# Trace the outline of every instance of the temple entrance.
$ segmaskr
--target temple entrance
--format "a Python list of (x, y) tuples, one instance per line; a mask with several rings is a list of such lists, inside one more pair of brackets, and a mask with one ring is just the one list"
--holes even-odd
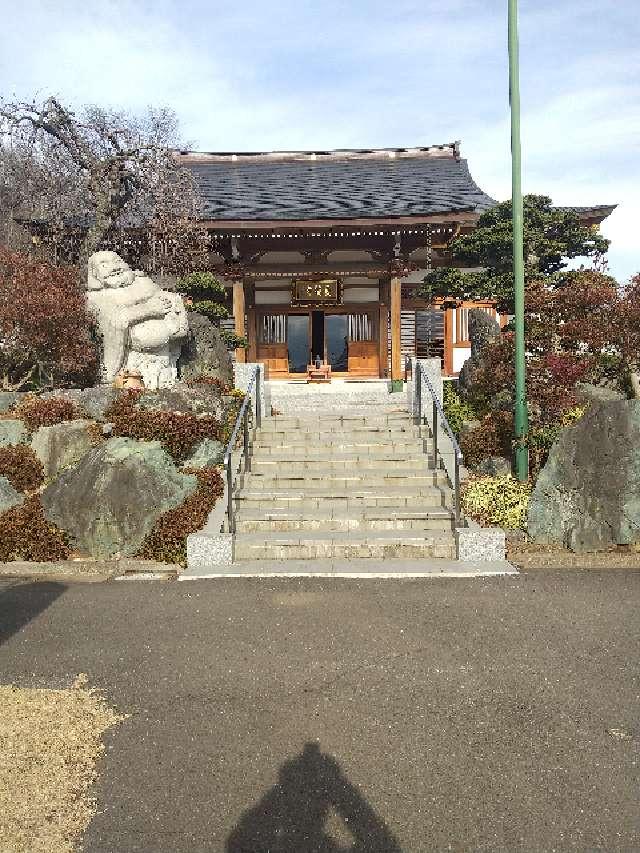
[(322, 363), (330, 364), (334, 375), (378, 378), (380, 374), (377, 311), (359, 310), (351, 312), (337, 309), (320, 310), (291, 309), (277, 313), (262, 312), (257, 319), (258, 344), (257, 357), (266, 364), (271, 378), (294, 378), (307, 373), (307, 366), (319, 358)]
[(330, 364), (334, 373), (343, 372), (348, 372), (349, 368), (349, 330), (348, 315), (329, 315), (325, 317), (325, 357), (326, 363)]
[(323, 362), (325, 358), (325, 316), (323, 311), (313, 311), (311, 315), (312, 333), (312, 358), (314, 363), (318, 357)]

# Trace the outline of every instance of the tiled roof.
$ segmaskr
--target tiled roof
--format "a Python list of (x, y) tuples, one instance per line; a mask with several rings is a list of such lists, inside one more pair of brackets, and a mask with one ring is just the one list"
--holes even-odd
[(458, 145), (454, 144), (415, 149), (349, 150), (326, 152), (273, 152), (254, 154), (211, 154), (187, 152), (177, 154), (178, 162), (192, 170), (204, 200), (204, 220), (247, 221), (388, 218), (463, 212), (481, 213), (496, 203), (473, 182), (466, 160), (460, 159)]

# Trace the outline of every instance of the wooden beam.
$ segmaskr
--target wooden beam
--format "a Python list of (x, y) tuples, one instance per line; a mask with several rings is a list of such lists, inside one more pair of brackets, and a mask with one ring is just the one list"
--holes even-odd
[(403, 373), (402, 369), (401, 350), (401, 279), (395, 276), (391, 278), (390, 287), (390, 314), (391, 336), (391, 378), (392, 390), (402, 390)]
[[(233, 313), (235, 325), (235, 334), (241, 337), (246, 336), (245, 319), (245, 303), (244, 284), (242, 280), (235, 280), (233, 283)], [(236, 348), (235, 354), (237, 363), (242, 363), (246, 362), (246, 350), (243, 348)]]
[(303, 229), (312, 229), (316, 231), (331, 231), (335, 229), (348, 233), (350, 229), (367, 229), (375, 231), (385, 227), (391, 229), (401, 226), (418, 226), (422, 224), (435, 224), (457, 222), (474, 225), (481, 216), (470, 207), (453, 212), (444, 212), (422, 215), (373, 218), (333, 219), (319, 219), (297, 220), (293, 219), (257, 220), (215, 220), (205, 219), (198, 221), (200, 226), (217, 232), (230, 231), (247, 231), (252, 232)]

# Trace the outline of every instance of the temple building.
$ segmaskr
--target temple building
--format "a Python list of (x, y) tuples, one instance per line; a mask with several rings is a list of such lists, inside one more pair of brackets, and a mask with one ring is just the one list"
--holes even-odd
[[(472, 231), (482, 213), (497, 203), (476, 185), (457, 142), (430, 147), (302, 152), (218, 153), (179, 152), (177, 159), (192, 171), (205, 204), (201, 223), (212, 237), (212, 264), (232, 293), (233, 329), (248, 345), (235, 351), (237, 361), (264, 362), (271, 379), (301, 378), (316, 360), (331, 365), (333, 376), (348, 378), (388, 378), (396, 389), (402, 383), (407, 355), (442, 357), (444, 375), (455, 376), (470, 353), (468, 310), (476, 306), (497, 317), (496, 306), (492, 301), (456, 303), (452, 300), (423, 301), (416, 292), (429, 270), (452, 263), (448, 246), (454, 237)], [(580, 208), (583, 223), (596, 226), (612, 211), (611, 207)]]

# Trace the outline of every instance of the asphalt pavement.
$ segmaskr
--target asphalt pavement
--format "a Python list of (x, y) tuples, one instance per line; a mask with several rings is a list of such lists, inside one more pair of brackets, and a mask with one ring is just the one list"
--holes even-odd
[(85, 584), (0, 582), (0, 682), (43, 687), (67, 685), (82, 672), (128, 720), (109, 733), (95, 793), (99, 810), (84, 839), (86, 853), (201, 853), (256, 853), (460, 851), (640, 851), (639, 720), (640, 572), (544, 572), (486, 579), (363, 580), (298, 580), (228, 579), (186, 583), (137, 581)]

